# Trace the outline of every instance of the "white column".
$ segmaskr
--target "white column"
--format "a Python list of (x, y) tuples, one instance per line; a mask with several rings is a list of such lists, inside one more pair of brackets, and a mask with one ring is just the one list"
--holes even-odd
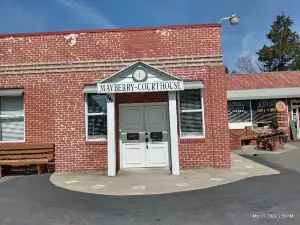
[(108, 176), (116, 176), (116, 143), (115, 136), (116, 138), (115, 129), (115, 95), (113, 94), (108, 94), (107, 97), (107, 140), (108, 148), (107, 146), (108, 153), (107, 151), (108, 157)]
[(177, 113), (177, 109), (176, 92), (174, 91), (170, 92), (168, 92), (169, 108), (169, 114), (170, 128), (171, 152), (172, 170), (172, 174), (175, 175), (180, 175), (179, 162), (178, 140), (178, 126)]

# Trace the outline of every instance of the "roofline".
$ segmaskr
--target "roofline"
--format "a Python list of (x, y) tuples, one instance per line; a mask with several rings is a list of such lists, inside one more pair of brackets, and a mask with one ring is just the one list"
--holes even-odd
[(53, 35), (58, 35), (74, 33), (76, 34), (83, 33), (94, 33), (111, 32), (115, 32), (136, 31), (148, 30), (165, 29), (176, 29), (191, 28), (195, 28), (216, 27), (220, 27), (222, 26), (218, 23), (213, 23), (209, 24), (195, 24), (179, 25), (159, 26), (138, 27), (134, 28), (116, 28), (108, 29), (88, 30), (74, 30), (64, 31), (44, 32), (33, 32), (25, 33), (5, 34), (0, 34), (0, 38), (7, 37), (13, 37), (28, 36), (32, 36)]
[(231, 76), (240, 76), (249, 75), (247, 76), (252, 75), (265, 75), (269, 74), (284, 73), (300, 73), (300, 71), (298, 70), (294, 70), (290, 71), (275, 71), (267, 72), (251, 73), (242, 73), (226, 74), (230, 77)]

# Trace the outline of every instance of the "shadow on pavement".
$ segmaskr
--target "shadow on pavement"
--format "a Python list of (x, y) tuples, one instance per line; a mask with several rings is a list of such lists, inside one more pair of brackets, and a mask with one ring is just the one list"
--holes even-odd
[[(280, 171), (281, 174), (251, 178), (224, 185), (202, 190), (161, 195), (141, 196), (126, 196), (122, 197), (97, 195), (74, 192), (59, 188), (51, 184), (49, 180), (49, 175), (35, 176), (30, 176), (14, 179), (0, 184), (0, 225), (16, 224), (25, 225), (58, 224), (62, 225), (67, 224), (93, 225), (104, 224), (170, 224), (174, 225), (185, 224), (228, 224), (232, 225), (237, 224), (300, 224), (300, 177), (298, 172), (286, 169), (253, 156), (245, 156), (247, 158)], [(291, 214), (294, 218), (278, 219), (258, 219), (253, 217), (253, 213), (278, 213), (280, 212)]]

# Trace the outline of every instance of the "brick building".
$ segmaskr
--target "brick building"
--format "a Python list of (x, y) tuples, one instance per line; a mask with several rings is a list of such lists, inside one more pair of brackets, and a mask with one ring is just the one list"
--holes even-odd
[[(286, 130), (291, 139), (295, 139), (300, 138), (300, 71), (292, 71), (290, 72), (280, 72), (253, 74), (227, 75), (227, 87), (229, 127), (231, 133), (244, 135), (245, 127), (250, 127), (255, 130), (267, 129), (271, 120), (274, 120), (278, 122), (279, 128)], [(290, 128), (294, 126), (294, 130)], [(284, 106), (279, 108), (278, 106)], [(233, 145), (241, 147), (235, 144)]]
[(0, 145), (20, 142), (31, 143), (55, 143), (55, 171), (86, 170), (106, 170), (109, 176), (114, 176), (118, 169), (134, 167), (169, 167), (174, 175), (180, 174), (180, 168), (205, 167), (230, 167), (230, 156), (226, 93), (226, 77), (221, 54), (220, 24), (194, 25), (104, 30), (0, 35), (0, 118), (1, 122)]

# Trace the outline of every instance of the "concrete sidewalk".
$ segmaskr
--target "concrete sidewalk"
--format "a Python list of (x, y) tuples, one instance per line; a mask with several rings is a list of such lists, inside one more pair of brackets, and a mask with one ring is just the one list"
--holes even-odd
[(283, 148), (275, 151), (265, 150), (256, 149), (256, 145), (247, 145), (243, 146), (241, 150), (234, 150), (234, 153), (241, 155), (261, 155), (268, 154), (273, 155), (282, 154), (298, 148), (291, 142), (291, 144), (285, 144)]
[(195, 190), (208, 188), (229, 183), (238, 181), (247, 178), (266, 175), (279, 174), (279, 171), (273, 169), (257, 163), (233, 153), (231, 155), (232, 165), (232, 169), (218, 169), (210, 168), (181, 170), (181, 176), (172, 176), (168, 169), (139, 169), (121, 170), (116, 177), (109, 177), (104, 174), (93, 172), (83, 173), (75, 172), (55, 173), (50, 177), (50, 181), (55, 185), (59, 187), (75, 191), (104, 195), (142, 195), (161, 194)]

